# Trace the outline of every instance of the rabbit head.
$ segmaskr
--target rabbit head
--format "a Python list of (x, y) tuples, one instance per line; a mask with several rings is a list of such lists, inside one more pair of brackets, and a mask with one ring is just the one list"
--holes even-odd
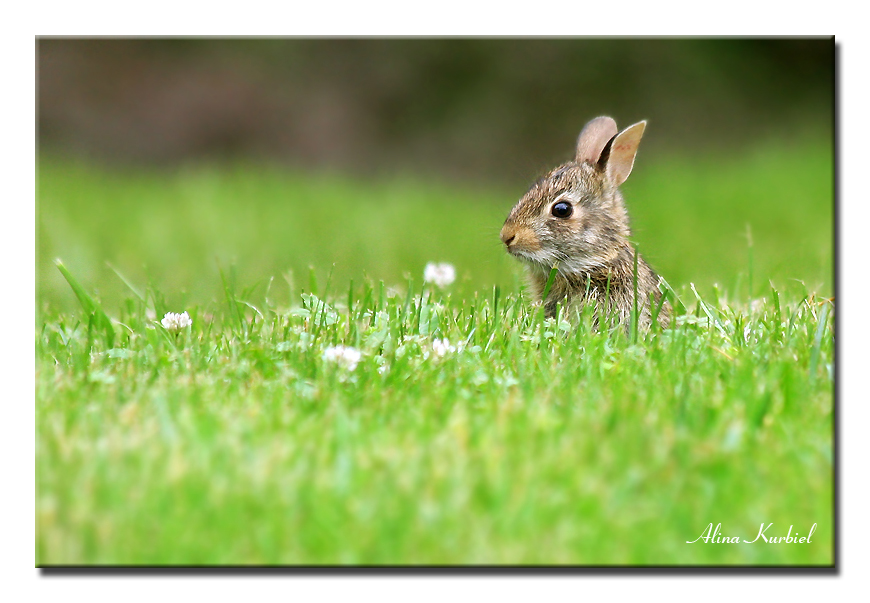
[(606, 268), (614, 262), (630, 236), (628, 216), (618, 187), (629, 177), (646, 122), (642, 121), (618, 132), (615, 121), (609, 117), (599, 117), (586, 124), (578, 139), (575, 160), (559, 166), (535, 183), (513, 208), (505, 222), (500, 237), (508, 252), (527, 263), (535, 271), (547, 273), (558, 260), (561, 274), (593, 273)]

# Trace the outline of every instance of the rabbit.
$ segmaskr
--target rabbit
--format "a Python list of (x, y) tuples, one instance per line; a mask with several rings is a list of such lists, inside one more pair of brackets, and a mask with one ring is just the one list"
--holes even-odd
[[(630, 174), (647, 121), (641, 121), (619, 132), (613, 118), (602, 116), (588, 122), (578, 137), (575, 160), (557, 167), (533, 184), (511, 210), (500, 232), (500, 237), (508, 252), (526, 264), (535, 298), (544, 305), (546, 316), (554, 317), (560, 302), (567, 307), (578, 309), (586, 304), (593, 303), (593, 326), (598, 329), (602, 320), (614, 315), (628, 331), (634, 304), (634, 276), (635, 250), (629, 240), (631, 234), (628, 215), (619, 187)], [(656, 307), (658, 324), (664, 329), (670, 322), (671, 306), (661, 298), (658, 275), (641, 257), (637, 257), (637, 290), (638, 326), (643, 330), (649, 330)], [(551, 269), (558, 262), (557, 273), (546, 300), (542, 298)]]

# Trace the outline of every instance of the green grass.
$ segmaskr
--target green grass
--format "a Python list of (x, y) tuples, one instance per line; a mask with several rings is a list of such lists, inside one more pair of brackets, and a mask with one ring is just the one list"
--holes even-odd
[[(251, 166), (191, 168), (174, 174), (108, 171), (48, 158), (40, 163), (38, 202), (38, 320), (36, 336), (37, 471), (37, 564), (591, 564), (596, 565), (831, 564), (833, 560), (833, 331), (830, 157), (823, 146), (806, 143), (724, 161), (703, 158), (660, 161), (634, 173), (626, 191), (642, 251), (676, 288), (684, 308), (672, 329), (644, 335), (634, 345), (622, 331), (592, 333), (588, 318), (545, 321), (520, 290), (517, 267), (498, 247), (500, 220), (522, 191), (474, 190), (407, 179), (364, 181), (326, 175), (304, 177)], [(685, 543), (720, 522), (724, 535), (753, 539), (761, 522), (774, 523), (767, 535), (816, 530), (809, 545)], [(454, 262), (459, 281), (443, 291), (420, 283), (426, 261)], [(324, 350), (341, 343), (362, 351), (359, 364), (351, 371), (325, 359)], [(189, 311), (194, 325), (176, 336), (159, 326), (163, 313)], [(447, 339), (455, 349), (439, 357), (434, 339)], [(68, 278), (53, 264), (61, 256)], [(751, 260), (745, 232), (752, 228)]]
[[(504, 251), (497, 234), (511, 206), (525, 191), (523, 186), (450, 186), (405, 176), (364, 180), (331, 173), (302, 174), (267, 166), (185, 166), (173, 173), (126, 170), (111, 171), (49, 157), (40, 160), (38, 181), (37, 298), (52, 309), (75, 310), (75, 301), (53, 263), (58, 256), (112, 308), (122, 302), (125, 291), (107, 261), (139, 283), (154, 281), (175, 307), (212, 299), (222, 294), (218, 267), (236, 263), (246, 285), (276, 277), (273, 294), (281, 304), (296, 303), (311, 265), (323, 274), (333, 268), (333, 283), (361, 282), (364, 277), (398, 286), (410, 278), (419, 279), (427, 261), (449, 261), (458, 268), (457, 290), (465, 296), (497, 286), (516, 289), (518, 266)], [(829, 296), (833, 290), (833, 149), (827, 140), (790, 144), (759, 144), (754, 151), (725, 156), (647, 158), (642, 149), (631, 177), (623, 187), (641, 254), (669, 281), (679, 286), (693, 281), (705, 295), (714, 283), (744, 297), (765, 296), (772, 278), (777, 287), (792, 290), (793, 279), (803, 280), (807, 289)], [(752, 293), (747, 290), (751, 251), (754, 276)], [(286, 287), (284, 274), (295, 275), (294, 286)]]

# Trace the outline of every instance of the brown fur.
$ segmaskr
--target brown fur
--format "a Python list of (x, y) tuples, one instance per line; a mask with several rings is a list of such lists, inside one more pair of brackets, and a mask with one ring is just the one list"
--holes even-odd
[[(645, 123), (641, 122), (617, 135), (615, 123), (609, 118), (598, 118), (588, 124), (580, 136), (576, 160), (558, 167), (534, 184), (512, 209), (500, 233), (508, 252), (527, 263), (533, 289), (538, 300), (543, 302), (548, 316), (553, 316), (559, 303), (577, 308), (589, 303), (594, 304), (594, 320), (597, 325), (611, 315), (628, 329), (634, 304), (634, 249), (629, 240), (631, 235), (628, 216), (618, 185), (628, 177)], [(652, 319), (651, 299), (656, 308), (660, 302), (659, 277), (642, 258), (637, 258), (637, 303), (640, 328), (648, 330)], [(559, 218), (551, 214), (552, 205), (560, 201), (570, 203), (574, 212), (567, 218)], [(558, 272), (547, 299), (541, 300), (551, 268), (558, 261)], [(669, 324), (671, 308), (665, 301), (658, 315), (658, 324), (664, 328)]]

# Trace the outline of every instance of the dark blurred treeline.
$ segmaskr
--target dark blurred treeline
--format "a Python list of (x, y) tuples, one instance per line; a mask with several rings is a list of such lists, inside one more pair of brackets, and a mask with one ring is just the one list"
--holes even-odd
[(587, 119), (604, 113), (614, 116), (621, 127), (645, 118), (650, 123), (644, 151), (695, 152), (700, 150), (738, 148), (764, 137), (791, 137), (803, 132), (830, 133), (833, 125), (834, 47), (833, 39), (257, 39), (37, 39), (39, 148), (108, 161), (171, 165), (190, 159), (237, 157), (265, 158), (303, 167), (325, 167), (364, 173), (412, 172), (469, 178), (525, 180), (546, 165), (569, 158), (575, 137)]

